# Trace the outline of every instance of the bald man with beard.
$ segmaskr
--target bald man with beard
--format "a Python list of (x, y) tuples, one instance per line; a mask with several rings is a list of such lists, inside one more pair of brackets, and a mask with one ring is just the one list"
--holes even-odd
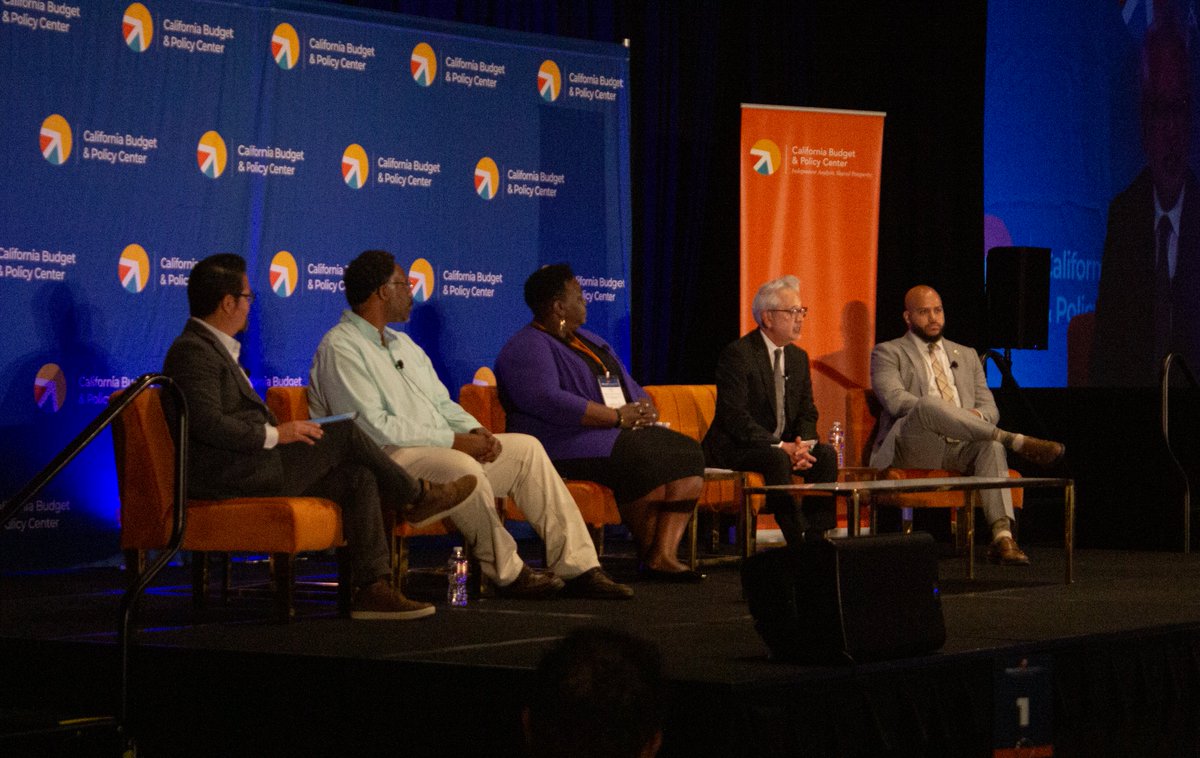
[[(1005, 431), (996, 426), (1000, 416), (976, 350), (942, 338), (945, 320), (941, 298), (933, 288), (921, 284), (907, 291), (903, 316), (908, 329), (904, 336), (875, 346), (871, 356), (871, 386), (883, 409), (878, 433), (870, 461), (872, 467), (948, 469), (979, 477), (1007, 477), (1008, 466), (1006, 450), (1011, 450), (1041, 466), (1051, 466), (1061, 459), (1066, 449), (1059, 443)], [(989, 560), (1004, 565), (1025, 565), (1030, 561), (1012, 537), (1013, 508), (1010, 489), (980, 491), (980, 503), (992, 532)]]

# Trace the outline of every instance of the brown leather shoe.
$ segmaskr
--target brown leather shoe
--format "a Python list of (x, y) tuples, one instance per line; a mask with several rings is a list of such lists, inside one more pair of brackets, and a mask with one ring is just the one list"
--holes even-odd
[(564, 582), (563, 594), (571, 597), (597, 599), (629, 599), (633, 597), (635, 591), (627, 585), (618, 583), (609, 577), (599, 566)]
[(497, 593), (503, 597), (518, 599), (547, 599), (557, 596), (564, 586), (563, 580), (552, 574), (536, 572), (525, 565), (516, 579), (508, 585), (497, 586)]
[(399, 515), (405, 521), (419, 527), (446, 517), (457, 506), (473, 493), (477, 485), (477, 478), (473, 475), (465, 475), (449, 483), (438, 483), (422, 480), (422, 493), (414, 503), (406, 504), (400, 508)]
[(353, 599), (350, 617), (357, 620), (411, 620), (432, 615), (436, 612), (433, 604), (408, 599), (400, 592), (392, 588), (386, 579), (380, 579), (372, 584), (358, 589)]
[(1013, 537), (1003, 536), (992, 542), (988, 549), (988, 558), (990, 562), (1002, 565), (1028, 565), (1030, 561), (1028, 557), (1018, 546)]
[(1051, 467), (1061, 459), (1065, 453), (1065, 446), (1060, 443), (1029, 436), (1025, 436), (1021, 449), (1017, 453), (1034, 464), (1046, 468)]

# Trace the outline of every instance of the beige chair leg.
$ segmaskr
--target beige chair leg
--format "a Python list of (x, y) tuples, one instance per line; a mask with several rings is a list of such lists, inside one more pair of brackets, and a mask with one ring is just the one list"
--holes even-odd
[(338, 586), (337, 600), (339, 616), (348, 618), (351, 612), (354, 586), (352, 564), (348, 548), (343, 546), (336, 549), (335, 553), (337, 562)]
[(226, 552), (219, 554), (221, 562), (222, 571), (221, 578), (220, 601), (223, 606), (228, 606), (232, 591), (232, 558), (230, 553)]
[(397, 536), (393, 530), (392, 541), (393, 545), (392, 554), (392, 584), (394, 588), (403, 591), (403, 587), (409, 568), (409, 550), (407, 538), (401, 536)]
[(1066, 560), (1065, 575), (1065, 582), (1069, 584), (1073, 583), (1073, 557), (1075, 518), (1075, 488), (1073, 483), (1066, 486), (1064, 490), (1064, 547)]
[[(397, 522), (395, 512), (390, 509), (385, 509), (384, 518), (384, 527), (388, 537), (392, 588), (402, 590), (404, 576), (407, 571), (407, 546), (403, 537), (398, 535), (396, 530)], [(355, 577), (355, 583), (360, 582), (361, 578)]]
[(698, 509), (698, 505), (693, 508), (692, 516), (687, 527), (688, 531), (689, 556), (688, 563), (689, 569), (695, 570), (698, 564), (697, 548), (698, 528), (697, 521)]
[(492, 582), (484, 574), (481, 568), (479, 560), (474, 554), (470, 545), (464, 541), (464, 554), (467, 558), (469, 563), (472, 580), (471, 584), (474, 585), (477, 578), (477, 585), (470, 588), (475, 591), (477, 597), (484, 598), (495, 596), (495, 588)]
[(976, 575), (975, 558), (975, 508), (978, 502), (978, 491), (973, 491), (967, 501), (961, 521), (965, 521), (965, 537), (967, 548), (966, 553), (968, 565), (967, 578), (974, 581)]
[(193, 609), (198, 612), (203, 611), (207, 605), (207, 594), (209, 578), (208, 553), (193, 550), (191, 554), (192, 566)]
[(733, 497), (735, 503), (741, 503), (738, 512), (736, 528), (740, 551), (743, 558), (752, 557), (757, 551), (757, 520), (750, 498), (744, 492), (746, 474), (742, 473), (733, 480)]
[(295, 555), (287, 553), (273, 553), (271, 557), (272, 574), (274, 579), (276, 600), (275, 616), (278, 623), (289, 623), (295, 617), (294, 600), (294, 589)]
[(588, 525), (588, 530), (598, 557), (603, 557), (605, 544), (604, 539), (604, 525)]

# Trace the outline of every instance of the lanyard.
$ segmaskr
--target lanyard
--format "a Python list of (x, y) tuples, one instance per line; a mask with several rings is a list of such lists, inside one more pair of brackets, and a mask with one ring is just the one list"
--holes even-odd
[[(573, 334), (569, 339), (563, 338), (567, 345), (573, 349), (589, 357), (604, 370), (606, 377), (610, 373), (606, 365), (597, 354), (586, 345), (578, 336)], [(543, 325), (535, 321), (533, 325), (547, 334), (551, 334)]]

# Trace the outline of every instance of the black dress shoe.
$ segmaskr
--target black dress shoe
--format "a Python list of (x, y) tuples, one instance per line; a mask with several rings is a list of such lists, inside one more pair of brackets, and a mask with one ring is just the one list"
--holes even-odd
[(707, 576), (700, 572), (689, 569), (684, 569), (680, 571), (664, 571), (641, 565), (638, 570), (638, 577), (645, 581), (692, 584), (705, 581)]

